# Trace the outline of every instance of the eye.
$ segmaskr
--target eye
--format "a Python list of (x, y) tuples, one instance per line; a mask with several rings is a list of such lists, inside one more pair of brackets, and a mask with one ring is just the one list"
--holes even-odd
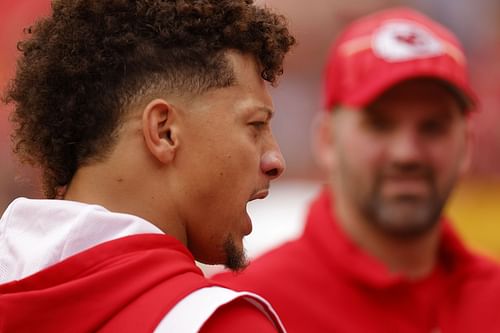
[(365, 122), (366, 127), (374, 132), (384, 133), (385, 132), (389, 132), (393, 127), (393, 123), (387, 119), (383, 117), (379, 117), (373, 116), (372, 117), (368, 117)]
[(449, 125), (448, 127), (448, 122), (443, 120), (430, 120), (425, 122), (421, 125), (421, 129), (422, 133), (431, 136), (436, 136), (447, 132)]
[(266, 125), (267, 127), (267, 122), (263, 121), (252, 121), (254, 122), (250, 122), (249, 125), (253, 126), (255, 128), (260, 130), (261, 129), (265, 127)]

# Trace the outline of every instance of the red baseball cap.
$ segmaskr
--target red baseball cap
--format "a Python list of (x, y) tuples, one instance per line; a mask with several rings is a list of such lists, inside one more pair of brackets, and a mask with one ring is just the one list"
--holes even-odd
[(355, 21), (346, 28), (334, 44), (330, 52), (325, 70), (324, 103), (326, 110), (330, 110), (337, 104), (355, 107), (365, 107), (391, 87), (403, 81), (416, 78), (435, 78), (448, 84), (463, 100), (470, 110), (477, 104), (477, 97), (469, 85), (465, 55), (458, 39), (448, 29), (415, 10), (399, 7), (378, 12)]

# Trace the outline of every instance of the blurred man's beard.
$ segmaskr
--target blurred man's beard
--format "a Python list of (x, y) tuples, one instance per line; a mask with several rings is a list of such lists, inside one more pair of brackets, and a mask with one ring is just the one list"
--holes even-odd
[(367, 221), (388, 235), (398, 238), (413, 238), (418, 237), (430, 231), (439, 222), (442, 211), (454, 184), (454, 180), (450, 180), (448, 185), (440, 193), (436, 185), (435, 177), (429, 172), (423, 179), (427, 184), (429, 188), (429, 192), (427, 196), (409, 195), (402, 195), (389, 198), (384, 198), (382, 194), (382, 189), (384, 180), (382, 176), (377, 178), (373, 190), (369, 196), (360, 202), (362, 211)]
[(408, 196), (403, 196), (389, 199), (385, 199), (375, 196), (368, 203), (364, 210), (364, 214), (368, 221), (386, 233), (399, 238), (410, 238), (417, 237), (426, 233), (432, 229), (438, 223), (444, 204), (434, 197), (425, 199)]
[(248, 262), (245, 254), (244, 249), (238, 249), (234, 242), (234, 241), (230, 234), (225, 241), (223, 246), (226, 259), (225, 267), (233, 271), (240, 271), (244, 269), (248, 264)]

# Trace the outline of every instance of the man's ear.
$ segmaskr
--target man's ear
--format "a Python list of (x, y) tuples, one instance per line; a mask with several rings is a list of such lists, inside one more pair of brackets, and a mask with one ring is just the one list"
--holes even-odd
[(173, 108), (171, 104), (162, 99), (155, 99), (148, 104), (144, 109), (142, 115), (142, 129), (145, 142), (150, 153), (160, 162), (165, 164), (170, 162), (174, 159), (178, 144), (176, 121), (178, 117), (177, 110)]
[(312, 125), (312, 136), (313, 134), (312, 143), (312, 148), (313, 154), (318, 165), (324, 170), (329, 172), (334, 166), (335, 162), (335, 158), (333, 150), (334, 140), (334, 129), (332, 117), (333, 117), (332, 112), (327, 112), (322, 110), (314, 117)]

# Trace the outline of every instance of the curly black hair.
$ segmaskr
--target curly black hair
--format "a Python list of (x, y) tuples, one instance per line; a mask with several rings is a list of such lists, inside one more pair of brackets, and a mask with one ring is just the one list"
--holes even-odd
[(27, 30), (28, 38), (17, 45), (21, 52), (16, 74), (5, 95), (5, 101), (15, 105), (11, 120), (16, 126), (12, 136), (14, 151), (23, 161), (42, 168), (43, 188), (47, 198), (56, 198), (57, 187), (68, 185), (78, 167), (103, 158), (113, 146), (122, 117), (130, 102), (156, 86), (171, 92), (200, 93), (210, 89), (228, 86), (234, 83), (234, 74), (225, 53), (230, 49), (253, 55), (260, 64), (262, 78), (274, 84), (278, 75), (282, 74), (283, 58), (295, 41), (289, 32), (285, 18), (253, 4), (253, 0), (53, 0), (52, 15), (41, 20)]

